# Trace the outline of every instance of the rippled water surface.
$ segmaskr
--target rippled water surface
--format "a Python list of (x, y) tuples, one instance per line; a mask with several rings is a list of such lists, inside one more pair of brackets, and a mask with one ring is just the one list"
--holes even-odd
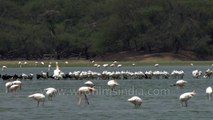
[[(185, 73), (184, 79), (188, 81), (188, 84), (182, 90), (175, 87), (171, 87), (168, 85), (175, 83), (178, 79), (158, 79), (144, 80), (146, 79), (138, 80), (118, 80), (119, 85), (114, 92), (108, 90), (107, 84), (107, 80), (92, 80), (96, 86), (97, 90), (95, 93), (88, 95), (90, 104), (88, 105), (84, 103), (78, 106), (78, 98), (77, 91), (79, 87), (81, 87), (86, 80), (38, 80), (34, 79), (30, 81), (26, 80), (22, 80), (23, 87), (15, 93), (5, 93), (5, 81), (0, 80), (0, 120), (71, 120), (69, 119), (78, 120), (113, 120), (117, 119), (119, 120), (142, 119), (146, 120), (150, 119), (157, 120), (177, 120), (181, 119), (185, 120), (206, 119), (213, 119), (213, 100), (208, 100), (205, 91), (206, 87), (213, 86), (213, 78), (207, 79), (202, 78), (198, 79), (194, 79), (191, 74), (192, 70), (197, 69), (204, 71), (209, 68), (211, 69), (211, 66), (161, 66), (157, 68), (156, 67), (143, 66), (137, 67), (107, 68), (108, 71), (124, 70), (135, 71), (158, 70), (165, 70), (169, 72), (175, 69), (178, 70), (183, 70)], [(59, 91), (56, 97), (51, 101), (46, 99), (44, 106), (37, 107), (37, 102), (27, 97), (29, 95), (38, 92), (43, 92), (43, 89), (48, 87), (55, 87)], [(47, 70), (46, 68), (9, 68), (1, 74), (7, 73), (10, 74), (32, 73), (36, 74)], [(188, 107), (181, 107), (179, 99), (180, 94), (184, 92), (188, 92), (193, 90), (196, 90), (197, 95), (190, 99)], [(135, 109), (133, 105), (126, 100), (134, 95), (137, 95), (143, 99), (143, 104), (139, 109)], [(89, 70), (101, 72), (106, 68), (91, 68), (79, 67), (77, 68), (61, 68), (62, 71), (66, 73), (77, 70)]]

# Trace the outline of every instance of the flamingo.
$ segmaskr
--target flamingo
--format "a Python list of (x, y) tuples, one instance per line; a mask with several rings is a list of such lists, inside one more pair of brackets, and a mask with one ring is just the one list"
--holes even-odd
[(84, 84), (89, 87), (94, 87), (95, 86), (93, 82), (91, 81), (86, 81)]
[(7, 82), (6, 84), (5, 82), (6, 92), (6, 93), (9, 92), (9, 88), (13, 85), (13, 82)]
[(207, 95), (210, 100), (212, 99), (212, 92), (213, 94), (212, 86), (211, 88), (210, 86), (206, 88), (206, 93)]
[(193, 92), (187, 92), (180, 95), (179, 99), (181, 102), (181, 104), (183, 107), (185, 102), (185, 107), (189, 106), (188, 105), (187, 103), (189, 99), (193, 97), (196, 93), (195, 94), (195, 90), (191, 91)]
[(20, 90), (21, 89), (22, 83), (20, 80), (16, 80), (12, 82), (14, 85), (19, 85)]
[(7, 66), (2, 66), (2, 71), (6, 70), (7, 68)]
[(80, 98), (79, 99), (78, 105), (79, 104), (80, 105), (82, 100), (83, 94), (85, 98), (85, 101), (88, 105), (89, 103), (88, 99), (86, 95), (86, 94), (91, 92), (95, 92), (96, 90), (97, 89), (90, 87), (86, 86), (82, 86), (84, 87), (81, 87), (78, 89)]
[(16, 92), (16, 91), (20, 86), (16, 84), (14, 84), (10, 86), (9, 89), (10, 92)]
[(46, 91), (46, 95), (47, 95), (49, 100), (52, 100), (52, 97), (56, 95), (57, 91), (55, 88), (49, 87), (51, 88), (46, 88), (45, 91)]
[(32, 98), (37, 101), (37, 108), (39, 106), (40, 102), (42, 102), (44, 106), (45, 99), (45, 95), (44, 95), (41, 93), (37, 93), (30, 95), (27, 97)]
[(158, 67), (159, 67), (159, 64), (156, 64), (153, 66)]
[(117, 81), (115, 80), (109, 80), (107, 84), (111, 89), (112, 90), (114, 90), (116, 86), (118, 86), (119, 85)]
[(35, 67), (37, 67), (38, 63), (39, 62), (35, 61)]
[(18, 64), (21, 69), (22, 66), (22, 62), (20, 61), (19, 60)]
[(172, 86), (170, 87), (174, 86), (178, 86), (179, 88), (183, 88), (184, 87), (186, 83), (189, 83), (187, 81), (183, 80), (179, 80), (174, 84), (169, 86)]
[(130, 98), (129, 97), (128, 102), (129, 102), (133, 103), (135, 107), (135, 108), (139, 108), (140, 107), (142, 103), (142, 99), (141, 98), (137, 96), (134, 96)]
[(49, 64), (48, 66), (48, 70), (49, 72), (51, 68), (51, 64)]
[(59, 79), (62, 78), (61, 71), (59, 68), (58, 63), (57, 61), (56, 64), (56, 70), (55, 68), (53, 76), (55, 79)]

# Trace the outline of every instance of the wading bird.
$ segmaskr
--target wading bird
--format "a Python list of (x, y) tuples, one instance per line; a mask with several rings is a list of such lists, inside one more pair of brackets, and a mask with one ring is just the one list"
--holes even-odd
[(188, 100), (193, 97), (196, 93), (195, 94), (195, 90), (191, 91), (193, 92), (187, 92), (180, 95), (179, 99), (181, 103), (181, 104), (184, 108), (184, 103), (186, 108), (188, 105)]
[(142, 99), (141, 98), (137, 96), (134, 96), (130, 98), (129, 97), (128, 102), (129, 102), (133, 103), (135, 107), (135, 108), (139, 108), (140, 107), (142, 103)]
[(49, 100), (52, 100), (52, 96), (53, 97), (56, 95), (57, 91), (55, 88), (49, 87), (51, 88), (47, 88), (45, 89), (46, 93), (46, 97), (47, 96)]
[(94, 87), (95, 86), (93, 82), (91, 81), (86, 81), (84, 84), (89, 87)]
[(44, 95), (40, 93), (36, 93), (31, 95), (30, 95), (27, 97), (32, 98), (37, 101), (37, 107), (39, 107), (40, 102), (44, 103), (41, 105), (44, 105), (45, 99), (45, 95)]
[(109, 80), (107, 84), (110, 88), (112, 90), (114, 90), (116, 86), (118, 86), (119, 85), (117, 81), (115, 80)]
[(86, 94), (92, 92), (96, 91), (96, 89), (91, 87), (85, 86), (84, 87), (80, 87), (78, 90), (79, 94), (80, 98), (79, 96), (79, 100), (78, 104), (80, 105), (82, 100), (83, 95), (85, 99), (85, 101), (88, 105), (89, 103), (88, 98)]
[(212, 86), (211, 88), (210, 86), (206, 88), (206, 92), (208, 99), (210, 99), (211, 101), (212, 97), (212, 92), (213, 94)]
[(179, 80), (174, 84), (169, 86), (172, 86), (170, 87), (175, 86), (179, 86), (177, 87), (182, 88), (186, 85), (187, 81), (183, 80)]

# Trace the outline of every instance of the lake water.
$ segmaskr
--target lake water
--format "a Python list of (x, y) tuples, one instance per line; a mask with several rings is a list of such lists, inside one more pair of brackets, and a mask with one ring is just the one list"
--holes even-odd
[[(185, 75), (183, 79), (188, 81), (187, 85), (182, 90), (175, 87), (171, 87), (168, 85), (175, 83), (178, 79), (158, 79), (144, 80), (146, 79), (138, 80), (118, 80), (119, 85), (114, 92), (108, 90), (107, 84), (107, 80), (92, 80), (98, 90), (94, 93), (88, 95), (90, 104), (88, 105), (84, 103), (78, 106), (78, 100), (79, 98), (76, 92), (83, 84), (87, 80), (39, 80), (33, 79), (32, 81), (26, 80), (22, 80), (22, 89), (17, 91), (16, 93), (5, 93), (5, 81), (0, 80), (0, 120), (67, 120), (71, 119), (76, 120), (129, 120), (133, 119), (135, 120), (142, 119), (147, 120), (151, 119), (156, 120), (181, 120), (213, 119), (213, 100), (208, 100), (205, 91), (206, 87), (213, 86), (213, 78), (207, 79), (202, 78), (198, 79), (192, 78), (191, 72), (196, 69), (204, 71), (213, 66), (162, 66), (158, 67), (148, 66), (143, 66), (139, 67), (107, 68), (108, 71), (123, 70), (135, 71), (158, 70), (165, 70), (169, 72), (175, 69), (184, 71)], [(41, 92), (48, 87), (55, 87), (59, 91), (56, 97), (54, 97), (52, 101), (46, 99), (44, 106), (37, 107), (37, 102), (27, 97), (29, 95), (37, 92)], [(47, 70), (46, 68), (9, 68), (1, 74), (7, 73), (10, 74), (32, 73), (36, 74)], [(196, 95), (192, 98), (189, 101), (188, 107), (181, 107), (179, 99), (180, 94), (184, 92), (189, 92), (196, 89)], [(106, 68), (73, 67), (71, 68), (61, 68), (62, 71), (66, 73), (77, 70), (89, 70), (101, 72), (106, 69)], [(126, 100), (135, 95), (137, 95), (143, 99), (142, 105), (139, 109), (135, 109), (133, 105)]]

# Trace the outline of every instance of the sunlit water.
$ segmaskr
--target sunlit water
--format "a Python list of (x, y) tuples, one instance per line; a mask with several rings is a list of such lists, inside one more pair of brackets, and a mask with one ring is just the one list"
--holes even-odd
[[(107, 68), (108, 71), (123, 70), (135, 71), (158, 70), (165, 70), (169, 72), (175, 69), (178, 70), (183, 70), (185, 73), (184, 80), (187, 80), (188, 82), (184, 89), (180, 90), (175, 87), (171, 87), (168, 85), (175, 83), (178, 79), (158, 79), (144, 80), (146, 79), (138, 80), (118, 80), (119, 85), (114, 92), (108, 90), (107, 84), (107, 80), (92, 80), (96, 86), (97, 90), (95, 93), (88, 95), (90, 104), (88, 105), (84, 103), (78, 106), (78, 98), (77, 91), (79, 87), (81, 87), (86, 80), (39, 80), (33, 79), (32, 81), (26, 80), (22, 81), (23, 85), (22, 89), (17, 91), (16, 93), (5, 93), (5, 89), (4, 85), (6, 81), (0, 81), (0, 120), (71, 120), (114, 120), (116, 119), (121, 120), (128, 120), (132, 119), (136, 120), (141, 119), (147, 120), (151, 119), (156, 120), (177, 120), (181, 119), (185, 120), (206, 119), (213, 119), (213, 100), (208, 100), (205, 91), (206, 87), (213, 86), (213, 78), (207, 79), (202, 78), (198, 79), (192, 78), (191, 72), (196, 69), (204, 71), (209, 68), (211, 69), (211, 66), (165, 66), (156, 67), (142, 66), (140, 67)], [(37, 107), (37, 102), (27, 97), (29, 95), (38, 92), (43, 92), (43, 89), (49, 87), (55, 87), (59, 91), (56, 97), (54, 97), (52, 101), (46, 99), (44, 106)], [(32, 73), (36, 74), (47, 70), (47, 68), (9, 68), (1, 74), (7, 73), (10, 74)], [(181, 107), (179, 99), (180, 94), (184, 92), (188, 92), (193, 90), (196, 90), (197, 95), (190, 99), (188, 107)], [(126, 100), (134, 95), (137, 95), (143, 99), (142, 105), (139, 109), (135, 109), (133, 105)], [(61, 68), (62, 71), (66, 73), (77, 70), (89, 70), (102, 72), (106, 68), (90, 68), (78, 67), (76, 68)]]

